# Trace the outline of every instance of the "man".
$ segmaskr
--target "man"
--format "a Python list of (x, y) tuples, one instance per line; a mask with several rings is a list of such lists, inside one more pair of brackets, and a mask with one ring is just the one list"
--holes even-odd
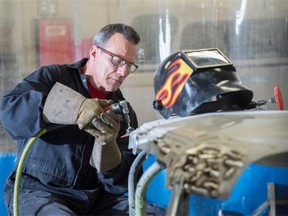
[[(109, 110), (109, 105), (125, 100), (119, 88), (127, 76), (139, 67), (134, 63), (136, 57), (137, 45), (141, 39), (138, 34), (132, 27), (122, 24), (111, 24), (102, 28), (96, 35), (89, 53), (89, 57), (70, 65), (52, 65), (42, 67), (27, 77), (8, 94), (4, 96), (1, 108), (1, 117), (3, 125), (12, 138), (18, 141), (17, 151), (18, 157), (17, 164), (29, 139), (44, 128), (48, 130), (32, 146), (24, 162), (19, 201), (19, 215), (121, 215), (129, 213), (127, 197), (122, 194), (127, 192), (127, 185), (129, 169), (135, 157), (128, 148), (128, 139), (124, 137), (127, 124), (120, 116)], [(15, 171), (13, 171), (6, 183), (4, 191), (5, 200), (10, 213), (13, 214), (13, 191), (15, 179)], [(136, 115), (129, 104), (131, 124), (135, 129), (138, 125)], [(146, 212), (154, 211), (148, 208)]]

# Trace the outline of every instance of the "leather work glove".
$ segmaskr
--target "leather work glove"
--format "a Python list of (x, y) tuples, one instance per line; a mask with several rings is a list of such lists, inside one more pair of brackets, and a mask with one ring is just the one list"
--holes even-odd
[(94, 145), (90, 159), (90, 164), (94, 167), (100, 172), (105, 172), (110, 170), (114, 168), (119, 165), (122, 159), (122, 155), (116, 141), (120, 128), (120, 123), (122, 116), (114, 113), (114, 112), (110, 110), (105, 113), (101, 113), (100, 118), (93, 119), (92, 124), (94, 125), (94, 129), (89, 127), (89, 133), (95, 135), (95, 140)]
[(107, 100), (93, 99), (85, 98), (84, 96), (70, 88), (58, 82), (57, 81), (49, 93), (44, 105), (43, 114), (45, 121), (50, 123), (65, 124), (78, 124), (79, 128), (82, 129), (92, 122), (95, 117), (100, 117), (100, 114), (104, 112), (103, 108), (112, 104), (114, 102), (111, 100)]
[(83, 129), (95, 137), (95, 139), (98, 143), (102, 143), (104, 145), (111, 142), (112, 141), (116, 140), (117, 137), (120, 129), (120, 124), (122, 117), (121, 115), (117, 114), (110, 110), (109, 110), (105, 113), (101, 113), (99, 118), (95, 118), (91, 121), (93, 126), (89, 125), (89, 127)]
[(104, 108), (112, 104), (114, 102), (111, 100), (91, 99), (85, 98), (82, 104), (78, 113), (77, 123), (80, 129), (84, 129), (88, 124), (91, 124), (93, 119), (98, 118), (104, 113), (105, 113), (103, 109)]

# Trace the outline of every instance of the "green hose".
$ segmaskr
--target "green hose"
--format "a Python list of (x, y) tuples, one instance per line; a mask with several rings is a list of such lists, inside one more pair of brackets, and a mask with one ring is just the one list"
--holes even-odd
[(42, 135), (47, 132), (46, 128), (44, 128), (33, 137), (30, 138), (25, 148), (24, 149), (19, 161), (16, 173), (14, 188), (13, 208), (14, 216), (18, 216), (19, 214), (19, 195), (20, 181), (22, 173), (22, 169), (24, 165), (24, 162), (29, 151), (32, 145), (33, 145), (37, 138), (38, 138)]

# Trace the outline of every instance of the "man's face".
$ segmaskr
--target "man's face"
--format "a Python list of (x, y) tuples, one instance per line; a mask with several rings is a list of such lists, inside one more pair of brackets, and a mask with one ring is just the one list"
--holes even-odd
[(100, 48), (93, 46), (90, 50), (90, 56), (85, 73), (89, 76), (89, 80), (92, 85), (101, 91), (109, 92), (113, 92), (117, 90), (125, 79), (129, 74), (129, 65), (125, 64), (121, 66), (116, 66), (112, 62), (111, 53), (121, 58), (127, 62), (134, 62), (136, 57), (136, 45), (126, 40), (121, 34), (117, 33), (111, 36), (111, 37), (104, 46)]

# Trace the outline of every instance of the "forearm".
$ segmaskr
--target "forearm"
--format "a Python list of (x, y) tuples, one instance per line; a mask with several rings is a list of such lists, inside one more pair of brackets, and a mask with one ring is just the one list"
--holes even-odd
[(76, 124), (77, 122), (78, 112), (85, 98), (85, 97), (68, 87), (60, 83), (56, 82), (55, 84), (49, 93), (45, 103), (43, 113), (44, 115), (44, 119), (48, 122), (62, 124)]
[(107, 172), (98, 172), (98, 177), (99, 179), (102, 183), (105, 188), (106, 191), (115, 194), (120, 194), (124, 193), (128, 191), (128, 179), (130, 168), (136, 156), (129, 152), (122, 151), (122, 159), (119, 165), (113, 169)]
[(111, 141), (113, 142), (103, 144), (96, 141), (95, 141), (91, 158), (90, 159), (90, 164), (94, 167), (100, 172), (106, 172), (111, 170), (116, 167), (120, 164), (122, 159), (122, 155), (117, 145), (116, 141)]

